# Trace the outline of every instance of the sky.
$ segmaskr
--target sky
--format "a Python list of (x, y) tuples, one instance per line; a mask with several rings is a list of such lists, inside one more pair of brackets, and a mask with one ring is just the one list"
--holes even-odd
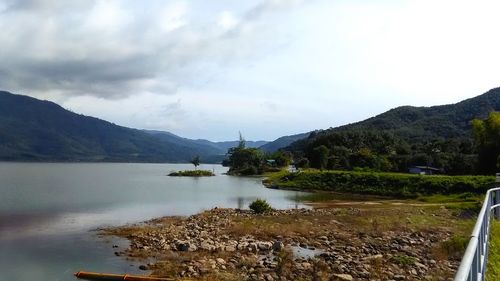
[(0, 0), (0, 89), (53, 101), (74, 112), (97, 117), (123, 126), (168, 131), (187, 138), (203, 138), (216, 141), (237, 139), (239, 130), (247, 140), (272, 140), (281, 136), (328, 128), (359, 121), (401, 105), (427, 106), (453, 103), (479, 95), (500, 85), (500, 23), (497, 19), (500, 1), (420, 0), (411, 1), (397, 0), (275, 0), (263, 1), (227, 0), (159, 1), (77, 0)]

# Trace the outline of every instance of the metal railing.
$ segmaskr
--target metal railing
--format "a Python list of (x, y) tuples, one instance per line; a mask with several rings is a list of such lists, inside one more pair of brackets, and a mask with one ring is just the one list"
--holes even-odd
[[(490, 223), (492, 210), (495, 218), (500, 218), (500, 192), (500, 188), (494, 188), (487, 191), (483, 204), (464, 255), (461, 262), (454, 279), (454, 281), (484, 281), (487, 263), (488, 251), (488, 245), (490, 230)], [(497, 173), (497, 186), (500, 178), (500, 175)]]

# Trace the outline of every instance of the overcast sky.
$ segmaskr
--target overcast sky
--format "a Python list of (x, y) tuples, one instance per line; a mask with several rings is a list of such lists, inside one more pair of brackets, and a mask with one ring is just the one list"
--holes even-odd
[(361, 120), (401, 105), (425, 106), (452, 103), (481, 94), (492, 88), (500, 86), (500, 1), (415, 0), (317, 1), (236, 1), (232, 0), (218, 1), (125, 1), (57, 0), (20, 1), (0, 0), (0, 89), (56, 102), (75, 112), (97, 117), (125, 126), (169, 131), (185, 137), (218, 140), (236, 139), (240, 130), (248, 140), (272, 140), (280, 136), (327, 128)]

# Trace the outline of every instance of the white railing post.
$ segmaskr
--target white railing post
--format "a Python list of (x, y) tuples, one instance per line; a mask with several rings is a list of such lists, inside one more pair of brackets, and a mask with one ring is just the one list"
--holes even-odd
[[(500, 190), (496, 190), (495, 193), (494, 200), (494, 204), (492, 205), (495, 205), (500, 204)], [(498, 219), (500, 218), (500, 208), (495, 208), (494, 211), (495, 218)]]
[[(484, 281), (487, 267), (488, 249), (488, 243), (490, 235), (490, 228), (491, 212), (496, 220), (500, 218), (500, 187), (496, 187), (487, 191), (482, 207), (472, 233), (470, 240), (463, 257), (454, 279), (454, 281)], [(500, 173), (496, 173), (496, 184), (500, 185)]]

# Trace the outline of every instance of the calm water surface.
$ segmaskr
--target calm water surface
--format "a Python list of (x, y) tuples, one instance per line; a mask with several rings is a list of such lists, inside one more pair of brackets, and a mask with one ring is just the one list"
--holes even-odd
[[(288, 208), (303, 207), (295, 202), (298, 192), (266, 189), (261, 184), (261, 178), (243, 178), (222, 175), (227, 169), (219, 165), (201, 165), (201, 169), (214, 170), (217, 176), (206, 178), (183, 178), (166, 176), (170, 171), (192, 169), (193, 165), (181, 164), (120, 164), (98, 163), (87, 164), (47, 163), (0, 163), (0, 281), (33, 280), (75, 280), (71, 273), (79, 270), (98, 271), (116, 273), (138, 273), (137, 265), (113, 254), (117, 250), (123, 250), (128, 246), (126, 241), (108, 241), (98, 238), (94, 229), (101, 227), (126, 224), (166, 215), (189, 215), (218, 206), (222, 207), (245, 208), (254, 198), (264, 198), (276, 208)], [(112, 244), (119, 244), (119, 249), (112, 249)]]

